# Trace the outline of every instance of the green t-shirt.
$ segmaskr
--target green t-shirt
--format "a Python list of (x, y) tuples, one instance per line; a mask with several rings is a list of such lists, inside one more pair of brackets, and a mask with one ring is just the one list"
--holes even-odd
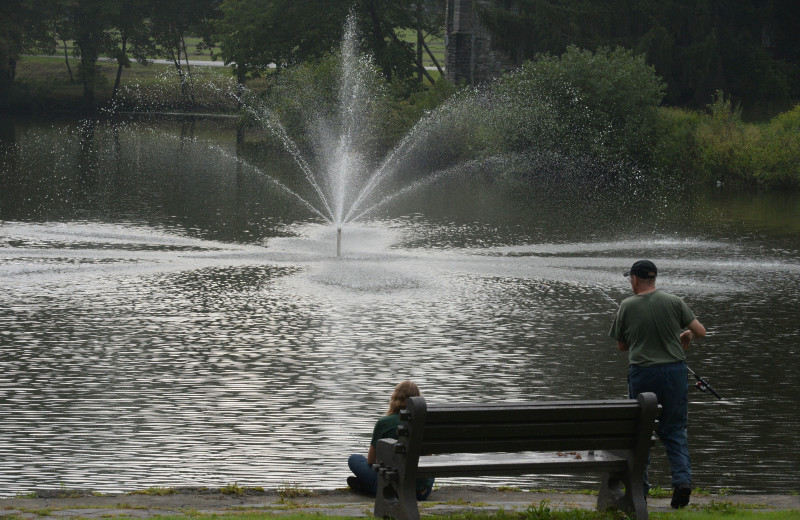
[(640, 366), (655, 366), (678, 362), (686, 359), (680, 340), (680, 335), (695, 318), (694, 314), (685, 302), (679, 297), (658, 290), (647, 294), (630, 296), (622, 302), (609, 332), (609, 336), (628, 345), (630, 364)]
[[(401, 422), (398, 413), (381, 417), (375, 424), (371, 441), (371, 446), (376, 446), (379, 439), (387, 438), (398, 439), (397, 428)], [(416, 484), (417, 492), (432, 486), (434, 482), (433, 478), (427, 479), (417, 479)]]
[(381, 417), (376, 423), (372, 434), (371, 445), (376, 446), (379, 439), (386, 438), (398, 439), (397, 428), (400, 423), (399, 413)]

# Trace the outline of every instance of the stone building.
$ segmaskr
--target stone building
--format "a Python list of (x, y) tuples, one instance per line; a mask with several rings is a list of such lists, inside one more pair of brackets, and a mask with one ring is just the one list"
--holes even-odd
[(506, 54), (493, 47), (490, 34), (478, 21), (477, 6), (488, 0), (446, 0), (445, 73), (448, 80), (456, 84), (464, 82), (470, 85), (477, 85), (491, 80), (515, 66)]

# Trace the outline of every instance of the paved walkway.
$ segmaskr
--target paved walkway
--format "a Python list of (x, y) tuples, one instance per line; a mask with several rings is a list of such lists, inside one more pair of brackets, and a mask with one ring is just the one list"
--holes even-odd
[[(242, 495), (222, 493), (218, 490), (178, 489), (176, 493), (164, 495), (126, 494), (97, 496), (59, 490), (38, 493), (36, 498), (12, 498), (0, 499), (0, 518), (50, 520), (75, 518), (104, 519), (113, 517), (148, 518), (161, 515), (238, 513), (249, 511), (279, 514), (292, 512), (319, 513), (358, 517), (371, 516), (373, 499), (342, 490), (316, 490), (312, 492), (290, 488), (285, 490), (249, 491)], [(448, 514), (466, 511), (524, 510), (531, 506), (535, 508), (544, 504), (551, 509), (594, 509), (596, 497), (586, 494), (502, 491), (487, 487), (465, 486), (447, 486), (434, 491), (428, 501), (421, 503), (421, 514)], [(800, 516), (800, 495), (693, 495), (690, 507), (707, 505), (711, 503), (726, 503), (762, 510), (796, 510)], [(670, 511), (669, 498), (648, 500), (649, 511)]]

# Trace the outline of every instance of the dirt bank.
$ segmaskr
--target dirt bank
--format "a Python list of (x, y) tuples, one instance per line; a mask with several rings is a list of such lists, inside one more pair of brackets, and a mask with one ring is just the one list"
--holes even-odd
[[(371, 515), (373, 499), (343, 490), (318, 490), (310, 491), (295, 489), (257, 491), (243, 489), (243, 494), (227, 493), (216, 490), (185, 488), (164, 495), (133, 493), (99, 496), (89, 492), (57, 490), (36, 492), (35, 496), (0, 499), (0, 518), (9, 517), (37, 520), (78, 518), (92, 518), (97, 519), (122, 516), (134, 518), (149, 518), (161, 515), (190, 514), (220, 514), (250, 510), (277, 514), (300, 511), (308, 513), (318, 512), (358, 517)], [(596, 497), (592, 495), (552, 492), (503, 491), (486, 487), (466, 486), (447, 486), (434, 491), (429, 500), (421, 504), (422, 512), (443, 514), (471, 510), (495, 511), (501, 508), (505, 510), (523, 510), (532, 505), (537, 508), (544, 500), (551, 509), (594, 509)], [(699, 506), (723, 502), (764, 510), (800, 510), (800, 495), (693, 495), (691, 504)], [(669, 511), (669, 498), (648, 500), (649, 511)]]

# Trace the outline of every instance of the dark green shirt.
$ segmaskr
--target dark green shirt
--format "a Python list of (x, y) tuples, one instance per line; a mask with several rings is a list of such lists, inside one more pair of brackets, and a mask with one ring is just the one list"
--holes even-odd
[(372, 434), (371, 445), (376, 446), (379, 439), (386, 438), (398, 439), (397, 428), (400, 423), (399, 413), (381, 417), (376, 423)]
[(652, 292), (627, 298), (622, 302), (609, 332), (609, 336), (629, 346), (629, 364), (640, 366), (657, 366), (676, 362), (685, 361), (685, 354), (680, 341), (680, 335), (695, 318), (687, 304), (679, 297), (658, 290)]
[[(397, 428), (401, 422), (398, 413), (381, 417), (375, 424), (371, 441), (371, 446), (376, 446), (379, 439), (387, 438), (398, 439)], [(427, 479), (417, 479), (416, 484), (417, 492), (432, 486), (434, 482), (433, 478)]]

